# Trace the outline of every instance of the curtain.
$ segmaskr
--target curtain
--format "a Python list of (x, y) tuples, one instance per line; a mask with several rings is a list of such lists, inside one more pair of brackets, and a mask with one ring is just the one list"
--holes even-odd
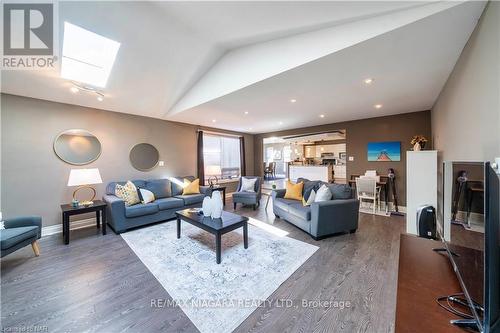
[(240, 138), (240, 168), (241, 176), (246, 176), (246, 172), (245, 147), (244, 138), (242, 135)]
[(201, 184), (205, 184), (204, 166), (203, 139), (203, 131), (199, 131), (198, 133), (197, 150), (197, 175), (199, 179)]

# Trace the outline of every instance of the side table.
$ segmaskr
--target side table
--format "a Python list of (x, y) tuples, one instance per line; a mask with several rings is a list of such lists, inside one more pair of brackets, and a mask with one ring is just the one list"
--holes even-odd
[(63, 232), (64, 244), (69, 244), (70, 228), (70, 216), (82, 214), (92, 212), (96, 212), (96, 224), (97, 228), (100, 228), (101, 220), (102, 215), (102, 234), (106, 236), (106, 203), (100, 200), (95, 200), (92, 205), (86, 206), (82, 206), (74, 207), (70, 204), (61, 204), (62, 216)]

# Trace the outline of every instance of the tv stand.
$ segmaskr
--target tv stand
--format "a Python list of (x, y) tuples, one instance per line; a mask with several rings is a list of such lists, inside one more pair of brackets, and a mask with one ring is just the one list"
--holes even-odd
[(435, 300), (439, 297), (445, 295), (452, 295), (462, 291), (458, 280), (447, 256), (443, 256), (432, 249), (441, 247), (442, 243), (437, 241), (405, 234), (400, 236), (400, 247), (395, 328), (395, 332), (438, 332), (442, 333), (453, 332), (462, 333), (467, 332), (460, 326), (451, 324), (451, 320), (461, 319), (439, 306)]
[[(446, 248), (433, 248), (432, 250), (436, 252), (447, 252)], [(449, 252), (455, 257), (459, 257), (460, 256), (456, 253), (452, 251)]]
[(476, 321), (472, 319), (459, 319), (455, 320), (450, 320), (450, 323), (458, 327), (470, 330), (471, 331), (479, 332), (479, 328)]

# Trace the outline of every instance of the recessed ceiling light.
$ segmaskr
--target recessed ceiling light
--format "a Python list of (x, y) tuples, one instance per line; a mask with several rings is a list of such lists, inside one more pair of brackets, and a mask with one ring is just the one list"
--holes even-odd
[(216, 121), (216, 119), (213, 119), (212, 122), (215, 123)]
[(284, 123), (281, 121), (280, 120), (278, 124), (281, 125)]
[(101, 102), (105, 99), (101, 96), (98, 96), (97, 99), (97, 100)]
[(318, 117), (323, 118), (326, 116), (323, 114), (322, 114)]
[(373, 78), (366, 78), (364, 81), (365, 84), (372, 84), (374, 80)]
[(71, 87), (70, 90), (72, 93), (78, 93), (79, 91), (79, 89), (75, 87)]
[(65, 79), (76, 81), (102, 88), (105, 87), (116, 57), (118, 51), (120, 47), (120, 43), (67, 22), (64, 22), (64, 32), (62, 56), (61, 71), (61, 77)]
[(245, 111), (244, 114), (247, 115), (250, 113), (247, 111)]
[(382, 104), (376, 104), (373, 106), (377, 109), (378, 109), (382, 108)]
[(298, 100), (294, 99), (291, 99), (290, 102), (292, 103), (294, 103)]

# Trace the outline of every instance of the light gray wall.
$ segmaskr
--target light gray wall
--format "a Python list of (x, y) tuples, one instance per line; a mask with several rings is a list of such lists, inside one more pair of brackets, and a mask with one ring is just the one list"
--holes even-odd
[[(71, 202), (73, 188), (66, 187), (70, 169), (75, 167), (60, 160), (53, 151), (53, 141), (61, 131), (74, 128), (86, 129), (98, 137), (102, 145), (102, 154), (96, 161), (83, 167), (98, 167), (104, 183), (96, 186), (99, 199), (104, 192), (106, 183), (117, 180), (163, 178), (173, 176), (196, 175), (197, 126), (76, 106), (10, 95), (1, 94), (2, 118), (1, 144), (2, 152), (1, 187), (4, 217), (35, 214), (42, 216), (44, 226), (60, 223), (60, 204)], [(159, 151), (161, 160), (165, 162), (165, 167), (157, 167), (149, 172), (141, 172), (134, 169), (129, 162), (129, 151), (136, 144), (142, 142), (152, 143)], [(253, 174), (254, 157), (253, 135), (245, 135), (247, 174)]]
[(443, 161), (487, 161), (500, 156), (500, 3), (490, 1), (457, 62), (446, 84), (431, 111), (434, 148), (438, 151), (439, 164), (438, 171), (438, 220), (443, 220), (443, 178), (442, 165)]
[(470, 38), (445, 86), (432, 110), (432, 128), (434, 147), (439, 150), (441, 160), (470, 161), (487, 161), (500, 156), (500, 3), (490, 1), (484, 12), (482, 17)]

